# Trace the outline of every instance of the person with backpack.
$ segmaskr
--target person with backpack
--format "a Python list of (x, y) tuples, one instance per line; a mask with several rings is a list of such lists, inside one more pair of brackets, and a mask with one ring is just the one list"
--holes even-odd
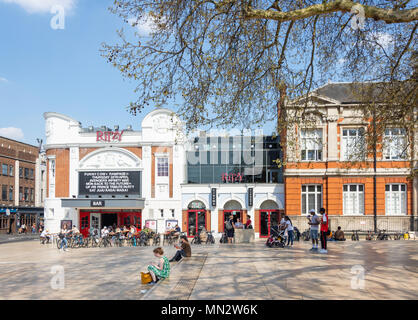
[(287, 245), (289, 248), (289, 244), (291, 243), (290, 247), (294, 246), (293, 245), (294, 236), (293, 234), (294, 230), (292, 222), (288, 216), (284, 216), (286, 228), (288, 235)]
[(327, 237), (329, 229), (329, 221), (328, 216), (324, 208), (321, 208), (320, 211), (321, 215), (322, 215), (320, 231), (321, 237), (321, 248), (320, 253), (327, 253)]
[(232, 243), (232, 241), (234, 237), (234, 229), (235, 227), (233, 219), (233, 215), (231, 214), (230, 214), (229, 218), (226, 222), (225, 220), (225, 229), (227, 233), (228, 241), (228, 243)]

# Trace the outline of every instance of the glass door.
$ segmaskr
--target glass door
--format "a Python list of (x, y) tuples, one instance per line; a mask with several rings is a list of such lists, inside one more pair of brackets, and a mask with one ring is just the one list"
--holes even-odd
[(271, 227), (273, 226), (277, 226), (279, 223), (280, 215), (279, 211), (275, 210), (261, 210), (260, 213), (260, 237), (269, 237), (271, 234)]
[(242, 216), (242, 210), (224, 210), (224, 222), (223, 229), (225, 225), (225, 222), (229, 220), (230, 215), (234, 216), (233, 217), (233, 222), (236, 223), (238, 219), (239, 218), (242, 224), (243, 221)]
[(198, 230), (201, 230), (204, 226), (206, 229), (206, 211), (202, 210), (188, 210), (188, 224), (187, 228), (188, 236), (191, 237), (195, 236)]

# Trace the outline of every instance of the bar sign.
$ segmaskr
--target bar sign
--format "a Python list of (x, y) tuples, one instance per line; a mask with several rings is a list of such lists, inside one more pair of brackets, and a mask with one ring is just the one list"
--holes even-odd
[(251, 207), (253, 206), (253, 188), (248, 188), (248, 206)]
[(212, 188), (211, 191), (211, 201), (212, 207), (216, 207), (216, 197), (217, 195), (216, 188)]
[(91, 207), (105, 207), (105, 201), (103, 200), (92, 200), (91, 203)]

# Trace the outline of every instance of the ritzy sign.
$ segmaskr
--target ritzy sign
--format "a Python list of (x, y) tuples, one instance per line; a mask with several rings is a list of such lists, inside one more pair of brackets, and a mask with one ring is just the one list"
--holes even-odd
[(97, 142), (101, 141), (110, 142), (114, 142), (119, 141), (119, 143), (122, 139), (122, 136), (124, 132), (125, 131), (118, 132), (120, 131), (111, 132), (113, 131), (107, 131), (105, 132), (101, 131), (97, 131)]

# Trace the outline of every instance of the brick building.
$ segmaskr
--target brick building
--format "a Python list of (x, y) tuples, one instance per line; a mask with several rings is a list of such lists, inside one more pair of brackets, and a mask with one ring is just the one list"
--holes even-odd
[(38, 147), (27, 144), (6, 138), (0, 136), (0, 233), (16, 233), (23, 224), (30, 226), (35, 222), (38, 226), (41, 221), (43, 215), (42, 200), (42, 176), (45, 176), (45, 169), (42, 170), (42, 165)]
[[(294, 116), (298, 113), (305, 114), (303, 119), (286, 130), (286, 165), (284, 170), (286, 207), (287, 215), (293, 215), (300, 225), (307, 226), (305, 217), (311, 209), (325, 208), (333, 221), (332, 229), (340, 225), (346, 230), (374, 230), (374, 176), (373, 155), (366, 151), (365, 132), (370, 124), (357, 109), (359, 101), (353, 93), (355, 89), (351, 83), (330, 83), (311, 92), (309, 102), (298, 100), (288, 102), (286, 110)], [(410, 162), (406, 152), (411, 152), (416, 160), (417, 138), (416, 131), (411, 140), (411, 144), (407, 146), (405, 130), (388, 125), (381, 140), (377, 145), (376, 188), (377, 228), (395, 231), (409, 230), (417, 214), (417, 178), (411, 180), (411, 172), (416, 164)]]

